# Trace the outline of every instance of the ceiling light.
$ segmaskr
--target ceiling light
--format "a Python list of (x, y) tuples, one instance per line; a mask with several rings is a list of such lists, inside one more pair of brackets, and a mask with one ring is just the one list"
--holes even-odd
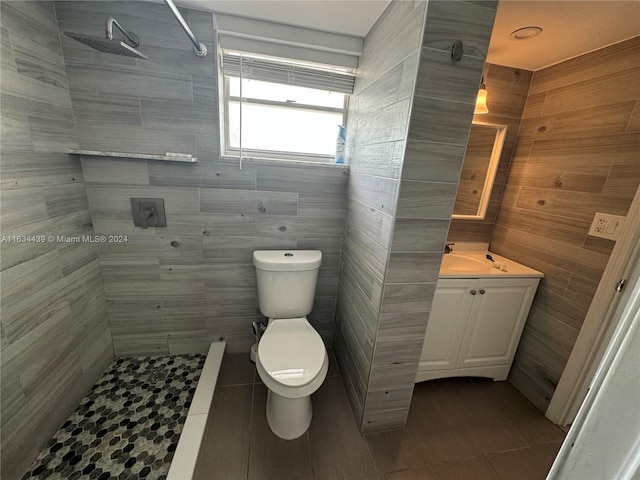
[(537, 36), (542, 32), (542, 28), (537, 26), (530, 26), (517, 29), (510, 34), (510, 38), (513, 40), (528, 40), (533, 38)]
[(477, 96), (475, 109), (474, 110), (474, 114), (485, 114), (489, 113), (487, 102), (487, 91), (482, 79), (482, 82)]

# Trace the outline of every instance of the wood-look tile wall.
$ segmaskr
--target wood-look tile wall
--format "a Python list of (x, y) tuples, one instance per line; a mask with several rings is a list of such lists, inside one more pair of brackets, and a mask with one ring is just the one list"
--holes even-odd
[[(363, 424), (364, 432), (404, 427), (410, 404), (415, 378), (451, 215), (464, 154), (473, 116), (474, 106), (498, 2), (447, 2), (428, 2), (420, 61), (407, 138), (392, 243), (386, 275)], [(464, 43), (465, 55), (460, 62), (451, 62), (450, 48), (456, 38)]]
[(567, 61), (534, 73), (504, 194), (490, 246), (492, 250), (545, 273), (537, 294), (514, 361), (509, 380), (542, 410), (546, 409), (571, 351), (613, 247), (612, 241), (586, 236), (596, 211), (625, 216), (640, 180), (640, 36)]
[(393, 1), (366, 37), (359, 65), (355, 89), (350, 101), (347, 137), (350, 174), (345, 234), (343, 242), (336, 322), (335, 350), (349, 397), (357, 420), (360, 425), (365, 410), (384, 281), (391, 243), (393, 225), (412, 96), (417, 72), (421, 36), (424, 20), (425, 2)]
[(489, 243), (500, 205), (522, 116), (530, 85), (533, 72), (521, 69), (491, 64), (486, 64), (484, 79), (488, 95), (489, 114), (474, 115), (474, 121), (481, 122), (507, 125), (507, 132), (488, 207), (484, 220), (474, 220), (452, 219), (448, 236), (448, 242), (476, 242)]
[[(57, 242), (57, 236), (72, 237), (93, 234), (80, 160), (67, 154), (67, 148), (78, 147), (70, 94), (53, 6), (53, 2), (1, 2), (1, 151), (2, 184), (1, 195), (1, 235), (3, 239), (0, 249), (1, 319), (2, 479), (20, 478), (46, 442), (60, 426), (113, 358), (113, 352), (99, 263), (95, 245), (81, 242), (69, 243)], [(15, 243), (13, 236), (33, 237), (33, 242)]]
[[(111, 15), (141, 38), (139, 49), (150, 57), (147, 61), (98, 53), (71, 39), (62, 37), (74, 111), (79, 121), (79, 145), (85, 149), (147, 153), (183, 152), (199, 156), (196, 164), (82, 157), (82, 164), (90, 209), (97, 234), (128, 236), (128, 242), (99, 245), (99, 252), (116, 355), (155, 354), (205, 351), (210, 341), (225, 339), (228, 351), (248, 351), (254, 339), (250, 322), (263, 318), (258, 309), (252, 251), (259, 249), (320, 249), (324, 254), (313, 312), (308, 318), (328, 344), (332, 342), (339, 260), (342, 240), (348, 168), (332, 165), (318, 166), (245, 161), (241, 171), (235, 161), (222, 161), (219, 154), (218, 87), (212, 13), (184, 9), (183, 14), (200, 42), (206, 45), (210, 53), (204, 60), (195, 56), (188, 39), (166, 5), (144, 2), (56, 2), (56, 10), (61, 29), (99, 35), (106, 16)], [(164, 198), (168, 227), (143, 229), (133, 225), (129, 198), (134, 197)]]
[[(354, 410), (364, 432), (401, 428), (405, 424), (443, 248), (445, 243), (474, 106), (496, 8), (495, 2), (392, 2), (366, 38), (351, 112), (349, 137), (351, 176), (337, 315), (336, 352)], [(456, 38), (464, 41), (466, 53), (461, 63), (451, 63), (450, 48)]]

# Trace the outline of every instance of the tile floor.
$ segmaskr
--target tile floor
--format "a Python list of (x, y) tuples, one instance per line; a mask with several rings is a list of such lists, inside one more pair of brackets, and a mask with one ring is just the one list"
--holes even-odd
[(404, 430), (364, 435), (358, 431), (334, 358), (330, 352), (330, 371), (322, 387), (313, 395), (314, 415), (311, 426), (304, 436), (292, 441), (281, 440), (270, 432), (265, 415), (266, 389), (245, 354), (225, 354), (213, 404), (213, 410), (200, 454), (195, 478), (201, 480), (221, 479), (228, 480), (352, 480), (543, 480), (566, 434), (550, 422), (509, 383), (464, 379), (449, 379), (421, 383), (416, 386), (407, 426)]
[(85, 479), (112, 480), (165, 479), (205, 360), (205, 356), (197, 354), (156, 357), (137, 357), (115, 360), (83, 399), (75, 411), (52, 438), (22, 478), (26, 480), (35, 479), (62, 480)]

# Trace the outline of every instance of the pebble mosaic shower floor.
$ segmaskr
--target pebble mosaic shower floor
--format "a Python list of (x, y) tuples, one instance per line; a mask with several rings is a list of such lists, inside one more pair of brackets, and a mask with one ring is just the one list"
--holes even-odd
[(122, 480), (147, 479), (162, 480), (166, 478), (206, 356), (197, 354), (157, 357), (139, 357), (115, 360), (81, 402), (76, 410), (52, 438), (22, 479), (52, 479), (68, 480), (81, 479)]

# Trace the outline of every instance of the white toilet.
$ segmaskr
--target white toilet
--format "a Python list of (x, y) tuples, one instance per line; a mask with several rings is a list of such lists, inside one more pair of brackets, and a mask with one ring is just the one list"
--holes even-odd
[(323, 340), (307, 320), (306, 316), (312, 309), (318, 272), (323, 254), (319, 251), (254, 251), (253, 262), (256, 268), (260, 312), (269, 319), (267, 328), (258, 345), (256, 360), (257, 370), (262, 380), (269, 390), (266, 408), (266, 414), (269, 425), (274, 434), (283, 439), (290, 440), (303, 435), (311, 424), (312, 410), (310, 395), (320, 387), (326, 376), (328, 368), (328, 358)]

